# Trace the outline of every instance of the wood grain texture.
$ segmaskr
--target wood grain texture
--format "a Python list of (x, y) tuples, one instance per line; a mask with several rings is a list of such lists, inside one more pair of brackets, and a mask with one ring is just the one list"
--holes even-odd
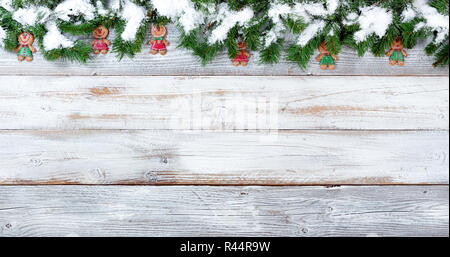
[[(337, 63), (337, 71), (322, 71), (317, 63), (312, 59), (310, 64), (306, 70), (302, 70), (297, 64), (285, 61), (273, 66), (258, 64), (259, 57), (257, 53), (253, 53), (249, 66), (245, 68), (237, 68), (233, 66), (226, 52), (221, 53), (212, 63), (204, 67), (200, 63), (189, 51), (177, 48), (179, 32), (171, 24), (168, 28), (168, 39), (171, 43), (166, 56), (150, 56), (148, 47), (144, 47), (143, 52), (136, 55), (134, 59), (124, 58), (121, 62), (112, 54), (96, 57), (85, 65), (75, 64), (61, 61), (55, 62), (49, 62), (44, 60), (41, 54), (36, 54), (33, 63), (18, 63), (15, 53), (8, 53), (0, 50), (0, 75), (133, 75), (230, 75), (234, 76), (241, 75), (335, 75), (449, 75), (449, 68), (432, 68), (433, 58), (426, 55), (424, 51), (425, 42), (421, 42), (416, 48), (407, 50), (409, 55), (404, 68), (392, 68), (389, 64), (387, 57), (373, 57), (370, 53), (362, 58), (357, 57), (356, 52), (349, 48), (344, 48)], [(291, 42), (289, 35), (286, 42)], [(114, 30), (110, 37), (114, 38)]]
[[(0, 237), (5, 236), (449, 236), (449, 94), (448, 68), (432, 68), (432, 58), (425, 55), (422, 41), (417, 48), (407, 50), (409, 54), (405, 67), (390, 67), (387, 58), (376, 58), (370, 55), (358, 59), (353, 50), (344, 47), (336, 71), (322, 71), (313, 60), (306, 71), (284, 60), (279, 65), (257, 65), (257, 53), (247, 68), (234, 68), (224, 52), (209, 66), (202, 67), (190, 52), (176, 48), (178, 34), (173, 26), (169, 26), (169, 39), (172, 43), (167, 56), (151, 56), (146, 49), (132, 60), (126, 58), (120, 62), (111, 54), (97, 57), (85, 65), (44, 61), (39, 53), (33, 63), (18, 63), (15, 54), (0, 51)], [(239, 185), (290, 185), (285, 187), (243, 187)], [(156, 187), (126, 185), (174, 185)], [(379, 186), (338, 186), (334, 185), (383, 185)], [(188, 186), (184, 185), (231, 185), (227, 186)]]
[(264, 130), (273, 129), (427, 129), (449, 130), (449, 84), (448, 77), (183, 77), (102, 77), (0, 76), (0, 129), (198, 129), (213, 130), (256, 129)]
[(0, 184), (144, 184), (263, 185), (282, 185), (405, 184), (449, 184), (449, 138), (448, 131), (425, 131), (405, 132), (383, 131), (281, 131), (277, 133), (237, 131), (233, 132), (193, 131), (124, 130), (40, 131), (0, 131)]
[(173, 187), (75, 186), (54, 186), (13, 187), (0, 187), (0, 236), (259, 236), (438, 236), (449, 236), (449, 186), (345, 187), (330, 188), (318, 187), (195, 187), (177, 186)]

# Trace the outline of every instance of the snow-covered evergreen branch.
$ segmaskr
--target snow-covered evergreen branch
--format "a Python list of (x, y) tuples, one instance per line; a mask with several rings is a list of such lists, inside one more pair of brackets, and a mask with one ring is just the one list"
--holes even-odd
[[(17, 37), (22, 32), (30, 32), (35, 36), (39, 52), (47, 59), (52, 60), (60, 58), (83, 62), (91, 58), (91, 48), (86, 40), (98, 25), (115, 29), (115, 37), (113, 41), (113, 51), (121, 58), (126, 55), (130, 57), (141, 51), (149, 32), (149, 27), (156, 24), (175, 23), (181, 32), (179, 47), (190, 49), (205, 65), (222, 51), (227, 51), (230, 57), (234, 58), (238, 53), (237, 42), (246, 42), (250, 51), (259, 51), (260, 63), (277, 63), (283, 56), (305, 68), (323, 41), (331, 55), (338, 55), (344, 45), (354, 48), (361, 57), (369, 50), (378, 57), (384, 55), (395, 38), (401, 37), (406, 48), (414, 47), (419, 39), (430, 40), (425, 50), (436, 57), (436, 65), (448, 65), (449, 33), (449, 0), (385, 0), (381, 1), (367, 0), (172, 0), (0, 0), (0, 47), (12, 51), (18, 44)], [(291, 43), (287, 44), (287, 37)]]

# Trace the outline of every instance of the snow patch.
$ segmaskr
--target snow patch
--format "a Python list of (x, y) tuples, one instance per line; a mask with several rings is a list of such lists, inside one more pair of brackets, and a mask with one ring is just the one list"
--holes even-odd
[(5, 30), (0, 26), (0, 46), (3, 46), (3, 41), (6, 37), (7, 35)]
[(411, 7), (409, 7), (403, 11), (402, 16), (402, 20), (403, 22), (407, 22), (411, 21), (417, 16), (417, 12)]
[(74, 46), (74, 42), (70, 40), (65, 36), (61, 33), (56, 24), (54, 20), (46, 25), (46, 27), (48, 31), (45, 35), (43, 39), (43, 43), (45, 51), (48, 51), (62, 47), (63, 48), (70, 48)]
[(383, 8), (379, 7), (365, 7), (360, 9), (362, 15), (358, 17), (357, 22), (360, 26), (360, 30), (355, 33), (354, 37), (357, 43), (360, 43), (366, 40), (370, 35), (375, 34), (380, 38), (385, 35), (387, 30), (392, 23), (393, 19), (393, 16), (391, 12)]
[(209, 43), (213, 44), (219, 42), (221, 42), (225, 40), (229, 31), (236, 25), (244, 26), (254, 17), (254, 13), (252, 9), (247, 7), (239, 11), (234, 11), (229, 9), (228, 3), (223, 3), (219, 5), (219, 10), (215, 20), (217, 22), (220, 24), (212, 31), (209, 39)]
[(189, 33), (203, 22), (205, 18), (204, 14), (196, 9), (193, 3), (189, 0), (152, 0), (152, 4), (157, 10), (160, 15), (165, 16), (178, 21), (183, 28), (186, 33)]
[(85, 20), (89, 21), (94, 19), (95, 17), (95, 7), (88, 1), (90, 0), (65, 0), (65, 1), (59, 4), (55, 9), (55, 13), (57, 17), (65, 21), (70, 21), (70, 17), (73, 16), (80, 16), (84, 17)]
[(123, 9), (120, 15), (120, 17), (126, 21), (126, 25), (121, 37), (124, 41), (133, 41), (136, 37), (137, 32), (146, 17), (146, 12), (145, 8), (137, 5), (133, 3), (128, 0), (126, 0), (124, 4)]
[(347, 26), (349, 26), (357, 23), (357, 21), (358, 17), (359, 17), (357, 13), (352, 12), (347, 15), (343, 21), (343, 24)]
[(303, 47), (311, 40), (321, 31), (322, 31), (326, 24), (323, 20), (317, 20), (309, 25), (300, 35), (298, 39), (297, 44)]
[(426, 25), (422, 24), (418, 24), (418, 26), (416, 26), (416, 30), (420, 30), (421, 26), (424, 27), (426, 26), (436, 32), (437, 34), (435, 41), (438, 44), (444, 41), (448, 37), (449, 31), (449, 17), (447, 14), (446, 16), (439, 13), (437, 9), (434, 8), (429, 5), (427, 0), (415, 0), (413, 4), (414, 8), (424, 17), (426, 21)]
[(96, 3), (97, 13), (102, 16), (107, 16), (109, 13), (110, 12), (106, 9), (101, 1), (97, 1)]
[(25, 26), (34, 26), (38, 23), (45, 23), (51, 13), (51, 10), (45, 7), (29, 6), (31, 7), (25, 8), (20, 8), (14, 12), (12, 18), (21, 24)]
[(290, 14), (292, 10), (290, 6), (286, 4), (273, 4), (269, 10), (268, 12), (268, 16), (272, 21), (274, 25), (270, 31), (268, 31), (264, 38), (265, 49), (266, 48), (267, 48), (272, 44), (276, 42), (278, 38), (282, 37), (283, 31), (285, 31), (285, 28), (283, 23), (282, 22), (281, 18), (285, 18)]
[(7, 10), (7, 11), (12, 12), (13, 10), (14, 9), (12, 3), (13, 5), (13, 0), (0, 0), (0, 7), (2, 7)]

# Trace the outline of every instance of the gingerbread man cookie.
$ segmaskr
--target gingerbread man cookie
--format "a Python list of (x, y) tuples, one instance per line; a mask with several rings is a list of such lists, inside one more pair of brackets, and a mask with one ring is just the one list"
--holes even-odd
[(233, 65), (236, 66), (242, 65), (243, 66), (247, 66), (249, 61), (249, 59), (251, 56), (251, 55), (247, 50), (247, 44), (244, 42), (239, 42), (237, 43), (238, 49), (239, 49), (238, 54), (232, 61)]
[(170, 44), (165, 38), (166, 34), (167, 36), (167, 31), (165, 26), (161, 25), (156, 25), (152, 27), (151, 32), (152, 36), (153, 36), (152, 40), (150, 40), (148, 44), (151, 45), (151, 54), (155, 55), (158, 53), (162, 54), (160, 55), (165, 55), (167, 52), (167, 48)]
[(37, 51), (33, 46), (34, 40), (34, 36), (30, 33), (26, 32), (22, 32), (18, 37), (19, 45), (15, 50), (15, 53), (16, 51), (18, 57), (18, 61), (22, 61), (25, 60), (29, 62), (33, 61), (33, 53), (36, 53)]
[(93, 33), (93, 34), (95, 38), (91, 43), (91, 44), (96, 55), (100, 53), (103, 54), (107, 54), (109, 50), (109, 46), (111, 45), (111, 42), (106, 39), (109, 33), (109, 30), (105, 27), (100, 25), (100, 26), (95, 29)]
[(385, 55), (389, 57), (390, 57), (390, 64), (394, 67), (397, 63), (399, 66), (403, 66), (405, 62), (405, 58), (409, 56), (408, 55), (404, 49), (403, 43), (401, 38), (399, 36), (391, 45), (391, 50)]
[(319, 49), (320, 55), (315, 60), (320, 62), (320, 66), (322, 70), (326, 70), (327, 68), (331, 70), (334, 70), (336, 67), (336, 63), (334, 62), (338, 60), (338, 57), (329, 53), (326, 47), (326, 46), (325, 42), (322, 42), (319, 47)]

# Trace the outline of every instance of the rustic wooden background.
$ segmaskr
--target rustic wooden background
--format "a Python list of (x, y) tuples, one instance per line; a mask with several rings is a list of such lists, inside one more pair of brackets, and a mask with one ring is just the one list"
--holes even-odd
[[(423, 43), (411, 50), (405, 67), (391, 67), (386, 58), (375, 58), (369, 55), (359, 59), (351, 49), (343, 50), (336, 71), (321, 71), (314, 61), (305, 72), (287, 61), (275, 66), (256, 65), (257, 53), (247, 68), (233, 68), (225, 53), (205, 68), (188, 52), (177, 48), (175, 27), (169, 26), (171, 44), (167, 57), (151, 56), (147, 49), (133, 60), (126, 59), (118, 63), (114, 55), (100, 56), (83, 66), (64, 62), (48, 63), (38, 54), (33, 63), (18, 63), (14, 54), (0, 51), (0, 236), (449, 236), (449, 68), (432, 68), (432, 59), (423, 53)], [(259, 116), (275, 119), (258, 121)]]

